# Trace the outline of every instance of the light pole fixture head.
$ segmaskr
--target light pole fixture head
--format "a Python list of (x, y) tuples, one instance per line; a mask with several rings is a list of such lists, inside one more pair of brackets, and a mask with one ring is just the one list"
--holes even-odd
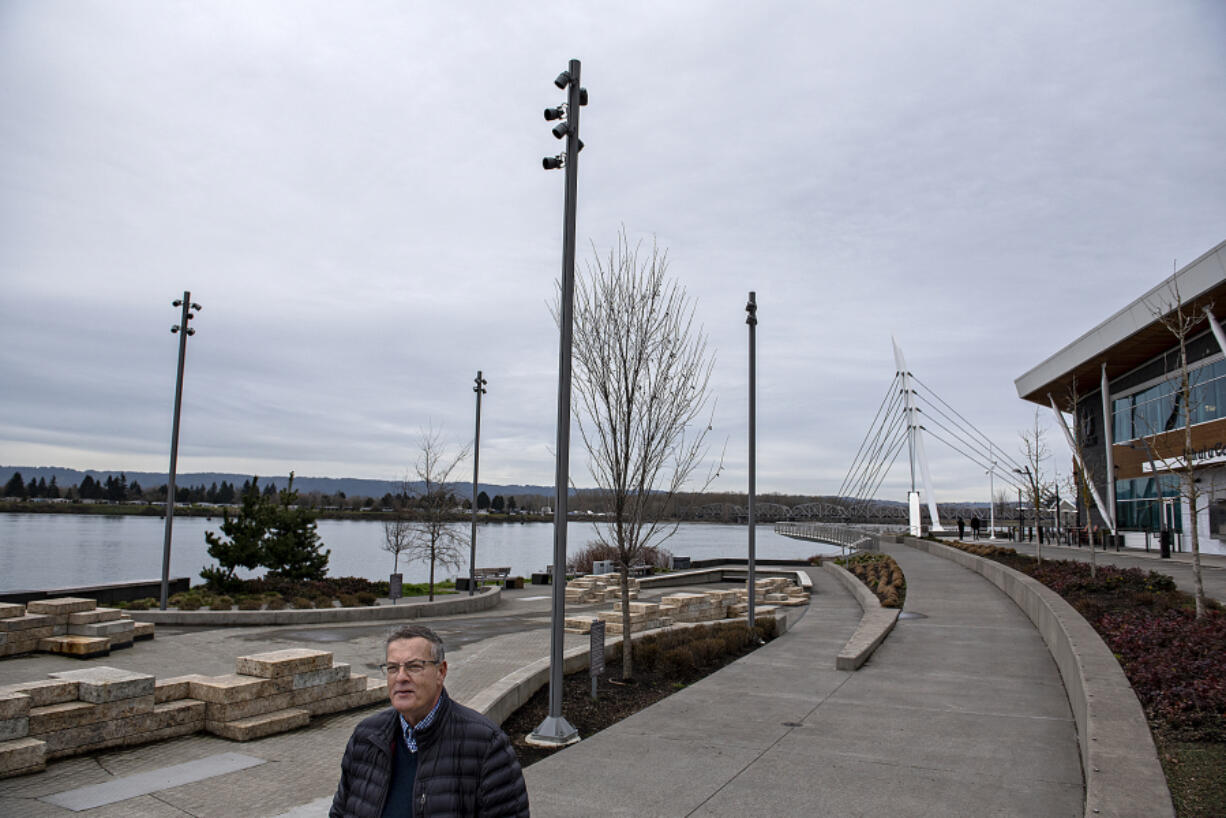
[(544, 109), (544, 119), (547, 121), (552, 121), (561, 119), (566, 115), (565, 106), (558, 106)]
[(553, 82), (560, 89), (565, 89), (570, 83), (572, 78), (569, 71), (562, 71)]
[(553, 127), (552, 132), (556, 139), (561, 139), (570, 133), (570, 125), (564, 121)]
[(552, 157), (546, 157), (542, 160), (543, 168), (546, 170), (552, 170), (564, 168), (564, 156), (559, 155)]

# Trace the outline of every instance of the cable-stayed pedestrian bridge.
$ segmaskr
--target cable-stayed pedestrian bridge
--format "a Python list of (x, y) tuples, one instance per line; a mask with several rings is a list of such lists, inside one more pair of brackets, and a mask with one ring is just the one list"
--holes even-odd
[[(907, 506), (903, 502), (842, 500), (833, 497), (827, 501), (808, 502), (791, 506), (774, 502), (759, 502), (755, 504), (755, 517), (757, 521), (770, 523), (807, 521), (836, 524), (868, 524), (890, 527), (905, 527), (908, 520)], [(746, 523), (748, 519), (747, 506), (727, 503), (710, 503), (698, 507), (689, 512), (694, 521)], [(987, 506), (965, 503), (938, 503), (938, 513), (949, 520), (960, 516), (967, 519), (977, 515), (983, 517), (988, 514)]]

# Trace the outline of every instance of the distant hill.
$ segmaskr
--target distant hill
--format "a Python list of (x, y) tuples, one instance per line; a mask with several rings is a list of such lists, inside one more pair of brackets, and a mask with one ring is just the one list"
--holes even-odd
[[(38, 466), (0, 466), (0, 485), (6, 483), (15, 472), (20, 472), (24, 481), (43, 479), (49, 482), (54, 477), (60, 489), (79, 484), (87, 474), (97, 481), (104, 481), (110, 476), (126, 475), (128, 483), (136, 481), (145, 489), (154, 488), (167, 483), (168, 473), (115, 470), (78, 470), (69, 468)], [(379, 497), (399, 490), (401, 482), (355, 478), (306, 477), (295, 474), (294, 487), (302, 493), (317, 491), (326, 494), (344, 493), (350, 497)], [(180, 487), (210, 486), (215, 483), (228, 482), (237, 486), (252, 478), (251, 474), (200, 472), (176, 474), (176, 485)], [(491, 496), (552, 495), (554, 490), (551, 486), (516, 485), (503, 485), (479, 483), (479, 491), (484, 491)], [(288, 484), (288, 475), (259, 475), (261, 485), (273, 484), (279, 489)], [(454, 484), (457, 495), (466, 496), (471, 492), (471, 484), (460, 481)]]

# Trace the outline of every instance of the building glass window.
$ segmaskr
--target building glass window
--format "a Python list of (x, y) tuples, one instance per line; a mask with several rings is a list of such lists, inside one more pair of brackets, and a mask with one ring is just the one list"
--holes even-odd
[[(1183, 427), (1185, 409), (1178, 387), (1178, 378), (1176, 377), (1112, 400), (1114, 441), (1123, 442)], [(1190, 371), (1192, 422), (1199, 423), (1226, 417), (1226, 360), (1219, 360)]]
[[(1118, 527), (1123, 530), (1159, 530), (1164, 507), (1174, 531), (1182, 531), (1179, 492), (1179, 477), (1167, 474), (1156, 479), (1152, 476), (1116, 481), (1116, 506)], [(1223, 508), (1223, 520), (1226, 525), (1226, 507)], [(1157, 495), (1161, 489), (1161, 500)]]
[(1215, 499), (1210, 503), (1209, 508), (1210, 534), (1215, 538), (1220, 539), (1226, 539), (1226, 499)]

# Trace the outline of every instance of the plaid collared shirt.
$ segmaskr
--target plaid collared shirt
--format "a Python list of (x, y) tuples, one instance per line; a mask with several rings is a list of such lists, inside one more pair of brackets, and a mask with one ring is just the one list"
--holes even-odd
[(416, 753), (418, 748), (415, 736), (416, 731), (422, 730), (430, 726), (435, 718), (442, 700), (442, 695), (440, 695), (434, 706), (428, 715), (420, 721), (416, 727), (410, 726), (402, 714), (400, 716), (403, 734), (407, 748), (412, 753)]

